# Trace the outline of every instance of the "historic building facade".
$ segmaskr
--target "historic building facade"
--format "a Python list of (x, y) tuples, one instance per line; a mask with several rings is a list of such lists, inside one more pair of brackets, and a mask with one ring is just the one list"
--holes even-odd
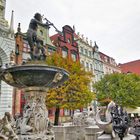
[[(99, 48), (96, 43), (95, 41), (94, 45), (91, 40), (89, 42), (87, 37), (86, 39), (82, 34), (81, 36), (78, 32), (76, 36), (75, 34), (75, 40), (77, 41), (79, 50), (80, 61), (82, 65), (83, 65), (86, 70), (91, 71), (92, 71), (93, 75), (94, 75), (93, 80), (92, 78), (93, 83), (100, 80), (104, 75), (103, 67), (103, 63), (100, 57)], [(92, 86), (91, 84), (91, 91), (93, 91)]]
[(99, 48), (96, 43), (97, 42), (94, 43), (93, 52), (94, 66), (94, 75), (95, 73), (94, 82), (95, 82), (99, 81), (104, 75), (103, 62), (101, 59), (100, 55)]
[(57, 51), (64, 57), (68, 57), (66, 58), (71, 59), (74, 61), (79, 61), (79, 56), (78, 45), (76, 41), (74, 39), (74, 31), (70, 26), (66, 25), (63, 28), (62, 26), (62, 30), (61, 34), (60, 32), (52, 36), (51, 37), (52, 43), (57, 47)]
[[(81, 35), (78, 33), (76, 34), (75, 35), (75, 40), (77, 41), (78, 45), (79, 52), (80, 62), (82, 64), (86, 71), (91, 71), (93, 74), (94, 76), (94, 65), (93, 48), (91, 39), (89, 42), (87, 37), (86, 39), (84, 36), (85, 35)], [(94, 77), (92, 78), (92, 82), (90, 83), (90, 87), (89, 87), (91, 91), (93, 91), (93, 87)]]
[[(75, 34), (74, 28), (73, 30), (69, 25), (66, 25), (62, 27), (62, 32), (60, 32), (52, 36), (51, 37), (52, 42), (57, 48), (57, 52), (62, 55), (63, 58), (67, 57), (68, 59), (72, 59), (74, 61), (80, 61), (79, 56), (78, 44), (77, 43), (74, 38)], [(69, 110), (65, 109), (61, 109), (60, 112), (60, 118), (62, 119), (66, 119), (67, 117), (65, 116), (70, 116), (72, 112)], [(50, 118), (52, 117), (53, 119), (54, 115), (54, 110), (50, 110), (49, 112), (49, 116)], [(63, 117), (64, 116), (66, 117)]]
[(117, 73), (121, 73), (121, 69), (120, 69), (115, 61), (115, 59), (101, 52), (100, 53), (100, 57), (103, 63), (103, 67), (104, 75), (106, 74)]
[[(14, 35), (13, 24), (13, 10), (12, 12), (11, 21), (9, 26), (7, 21), (5, 19), (5, 11), (6, 1), (4, 0), (0, 2), (0, 66), (3, 67), (10, 65), (13, 63), (14, 63), (14, 59), (15, 45)], [(12, 104), (13, 98), (13, 94), (14, 88), (8, 85), (4, 82), (0, 80), (0, 118), (5, 114), (3, 113), (8, 112), (12, 113), (12, 108), (13, 102)]]

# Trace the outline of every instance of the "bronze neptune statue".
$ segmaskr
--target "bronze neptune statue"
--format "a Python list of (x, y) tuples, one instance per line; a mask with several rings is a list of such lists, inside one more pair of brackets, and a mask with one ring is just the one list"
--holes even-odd
[(40, 13), (37, 13), (35, 14), (33, 19), (31, 19), (27, 33), (27, 38), (30, 48), (30, 55), (32, 60), (45, 60), (46, 56), (45, 48), (43, 47), (45, 47), (43, 41), (44, 40), (42, 40), (38, 37), (37, 32), (38, 26), (42, 26), (42, 27), (46, 28), (51, 24), (43, 23), (42, 21), (42, 17)]

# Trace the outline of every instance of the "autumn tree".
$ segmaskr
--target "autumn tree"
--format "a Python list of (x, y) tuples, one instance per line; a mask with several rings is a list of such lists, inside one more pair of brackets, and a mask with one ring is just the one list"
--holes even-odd
[(112, 100), (121, 105), (125, 107), (136, 107), (140, 105), (140, 76), (133, 74), (128, 74), (116, 73), (114, 74), (106, 75), (98, 82), (94, 85), (94, 87), (96, 90), (96, 96), (99, 102), (100, 101), (105, 101)]
[(93, 96), (94, 94), (90, 91), (89, 86), (90, 80), (91, 82), (91, 77), (93, 76), (91, 72), (86, 72), (82, 67), (79, 62), (75, 62), (66, 58), (62, 58), (59, 54), (55, 53), (54, 54), (48, 57), (47, 59), (47, 63), (48, 65), (52, 65), (63, 68), (70, 72), (69, 80), (66, 81), (62, 86), (55, 88), (49, 90), (46, 99), (46, 104), (48, 108), (54, 107), (56, 108), (55, 115), (55, 120), (54, 125), (58, 125), (59, 115), (60, 108), (71, 109), (73, 109), (72, 110), (81, 108), (86, 107), (88, 103), (89, 103), (93, 100)]

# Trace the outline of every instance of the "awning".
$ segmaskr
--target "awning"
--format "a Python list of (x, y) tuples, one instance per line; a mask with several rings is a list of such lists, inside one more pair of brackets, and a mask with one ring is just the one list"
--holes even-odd
[(135, 108), (137, 109), (129, 108), (126, 109), (127, 113), (138, 113), (140, 116), (140, 107)]

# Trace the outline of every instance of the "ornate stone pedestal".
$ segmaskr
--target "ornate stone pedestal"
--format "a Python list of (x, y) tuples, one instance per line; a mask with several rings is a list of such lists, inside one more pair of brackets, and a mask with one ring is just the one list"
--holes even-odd
[(26, 140), (31, 139), (37, 140), (35, 139), (41, 138), (42, 140), (46, 140), (48, 139), (48, 135), (51, 135), (53, 139), (53, 133), (49, 134), (50, 133), (48, 129), (49, 120), (48, 117), (48, 113), (45, 104), (45, 96), (47, 92), (47, 90), (42, 88), (26, 88), (25, 91), (26, 105), (23, 112), (23, 117), (16, 118), (16, 126), (17, 130), (16, 130), (19, 135), (20, 133), (20, 138), (21, 140), (28, 139)]
[(93, 126), (85, 128), (85, 140), (98, 140), (98, 132), (99, 132), (103, 131), (96, 125), (94, 126)]
[(55, 126), (53, 127), (55, 138), (55, 140), (85, 140), (85, 134), (84, 130), (85, 126)]
[(55, 86), (61, 85), (64, 81), (68, 79), (68, 75), (70, 75), (64, 70), (59, 68), (47, 66), (48, 65), (40, 65), (36, 64), (36, 65), (31, 64), (29, 65), (17, 66), (5, 69), (0, 70), (0, 78), (10, 85), (15, 86), (13, 87), (23, 88), (24, 90), (25, 95), (26, 99), (26, 104), (24, 108), (23, 115), (24, 116), (15, 116), (15, 120), (7, 113), (6, 113), (4, 118), (0, 121), (0, 136), (5, 137), (5, 139), (12, 140), (53, 140), (54, 136), (49, 125), (48, 113), (46, 108), (45, 101), (45, 96), (47, 93), (48, 88), (57, 87)]

